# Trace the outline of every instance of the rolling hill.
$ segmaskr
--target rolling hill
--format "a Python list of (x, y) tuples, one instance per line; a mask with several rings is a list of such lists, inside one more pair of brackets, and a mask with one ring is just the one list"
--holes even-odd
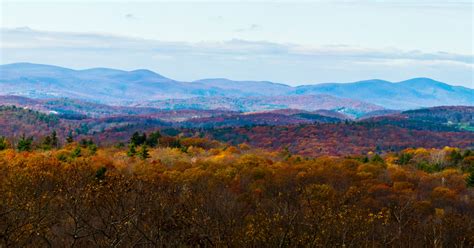
[(124, 104), (129, 102), (173, 98), (185, 98), (200, 95), (213, 95), (219, 93), (209, 87), (204, 87), (190, 83), (178, 82), (147, 70), (124, 71), (104, 68), (99, 68), (83, 70), (74, 70), (53, 66), (20, 63), (0, 66), (0, 83), (1, 87), (0, 94), (20, 95), (35, 98), (52, 98), (63, 97), (81, 99), (95, 102)]
[(147, 107), (153, 107), (161, 109), (222, 109), (234, 111), (250, 112), (267, 111), (282, 109), (296, 109), (309, 111), (324, 110), (335, 110), (355, 118), (363, 115), (366, 113), (384, 109), (380, 106), (367, 103), (362, 101), (345, 98), (340, 98), (328, 95), (319, 94), (321, 95), (281, 96), (267, 96), (233, 97), (203, 97), (183, 99), (177, 99), (161, 100), (142, 103), (136, 106)]
[(307, 155), (352, 154), (377, 149), (381, 151), (396, 151), (415, 146), (430, 148), (435, 147), (454, 146), (472, 149), (474, 136), (473, 121), (474, 107), (439, 107), (415, 110), (358, 120), (349, 120), (338, 112), (330, 111), (313, 111), (283, 110), (252, 113), (242, 113), (219, 111), (174, 110), (145, 115), (123, 115), (76, 119), (65, 118), (61, 115), (44, 113), (20, 107), (0, 106), (0, 135), (16, 140), (22, 135), (33, 136), (36, 141), (56, 130), (62, 142), (70, 132), (76, 141), (85, 138), (92, 139), (99, 144), (112, 144), (127, 141), (135, 131), (148, 132), (158, 130), (191, 136), (208, 137), (226, 142), (247, 142), (257, 147), (275, 149), (287, 147), (296, 152)]
[[(356, 102), (381, 106), (385, 108), (402, 110), (443, 105), (474, 105), (474, 90), (469, 88), (453, 86), (427, 78), (416, 78), (396, 83), (380, 80), (371, 80), (348, 83), (330, 83), (292, 87), (288, 85), (263, 81), (234, 81), (226, 79), (203, 79), (192, 82), (182, 82), (174, 80), (148, 70), (139, 70), (127, 71), (104, 68), (98, 68), (83, 70), (74, 70), (55, 66), (24, 63), (0, 65), (0, 95), (16, 95), (34, 98), (71, 98), (85, 100), (93, 102), (120, 105), (140, 104), (145, 102), (162, 101), (173, 99), (194, 99), (198, 102), (189, 104), (185, 101), (184, 107), (195, 104), (206, 104), (214, 99), (218, 100), (227, 99), (229, 103), (242, 101), (243, 97), (249, 99), (242, 108), (236, 104), (239, 111), (252, 111), (276, 109), (268, 106), (273, 104), (275, 96), (279, 100), (286, 98), (297, 103), (299, 97), (311, 95), (324, 95), (340, 98), (351, 99)], [(304, 102), (304, 110), (325, 109), (321, 107), (311, 105), (311, 109), (307, 108), (310, 104)], [(352, 111), (352, 106), (343, 106), (348, 112)], [(295, 108), (291, 102), (285, 104), (291, 108)], [(256, 106), (250, 105), (255, 102)]]
[(335, 83), (300, 86), (290, 93), (299, 95), (314, 94), (326, 94), (335, 96), (355, 99), (377, 104), (389, 109), (407, 109), (445, 105), (474, 105), (474, 90), (468, 88), (457, 86), (453, 86), (427, 78), (416, 78), (396, 83), (380, 80), (370, 80), (343, 84)]
[(365, 122), (384, 124), (388, 124), (411, 129), (423, 130), (446, 131), (474, 131), (474, 107), (462, 106), (437, 106), (439, 107), (425, 108), (405, 111), (398, 113), (384, 115), (365, 118), (361, 121)]

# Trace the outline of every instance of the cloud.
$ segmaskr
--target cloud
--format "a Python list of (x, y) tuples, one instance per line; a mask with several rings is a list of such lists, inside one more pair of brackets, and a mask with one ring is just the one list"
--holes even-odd
[(455, 61), (449, 60), (424, 60), (402, 59), (378, 59), (374, 60), (355, 61), (354, 64), (369, 66), (382, 66), (380, 65), (386, 66), (397, 67), (401, 68), (409, 66), (421, 66), (440, 67), (447, 66), (460, 67), (464, 67), (467, 69), (474, 69), (474, 64)]
[(136, 16), (130, 13), (129, 13), (124, 16), (127, 20), (133, 20), (137, 19)]
[[(435, 52), (425, 52), (418, 50), (405, 51), (396, 48), (376, 49), (344, 45), (307, 46), (288, 43), (283, 44), (264, 41), (252, 41), (236, 39), (218, 42), (201, 42), (197, 43), (179, 42), (168, 42), (135, 38), (108, 34), (53, 32), (38, 31), (25, 27), (14, 29), (1, 29), (2, 37), (1, 49), (21, 48), (36, 49), (50, 48), (73, 49), (122, 49), (132, 51), (141, 50), (165, 53), (169, 55), (181, 53), (190, 53), (200, 55), (246, 55), (276, 57), (295, 57), (305, 59), (318, 58), (361, 61), (388, 60), (437, 61), (449, 61), (469, 65), (474, 64), (474, 56), (470, 54), (458, 54), (441, 51)], [(259, 28), (257, 24), (252, 24), (249, 28)]]
[(261, 29), (261, 26), (257, 24), (252, 24), (244, 28), (235, 29), (234, 31), (237, 32), (241, 33), (242, 32), (249, 32), (256, 31)]
[(339, 81), (352, 81), (377, 77), (389, 80), (401, 80), (410, 77), (424, 76), (472, 87), (474, 67), (474, 56), (470, 54), (459, 54), (442, 51), (432, 52), (417, 50), (408, 51), (395, 48), (375, 49), (342, 44), (319, 46), (309, 46), (297, 44), (262, 41), (252, 41), (237, 39), (215, 42), (208, 41), (195, 43), (185, 42), (169, 42), (106, 34), (38, 31), (26, 27), (13, 29), (1, 29), (2, 38), (0, 46), (2, 64), (22, 61), (82, 67), (105, 66), (123, 68), (150, 68), (180, 80), (191, 80), (206, 77), (231, 77), (237, 79), (248, 79), (271, 80), (296, 84), (312, 82)]

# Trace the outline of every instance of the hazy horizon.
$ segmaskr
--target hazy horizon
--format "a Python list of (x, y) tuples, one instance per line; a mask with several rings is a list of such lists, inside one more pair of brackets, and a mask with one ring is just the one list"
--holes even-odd
[(329, 82), (317, 82), (301, 83), (289, 84), (285, 82), (278, 82), (266, 80), (256, 80), (252, 79), (236, 80), (232, 78), (214, 77), (209, 77), (197, 78), (192, 80), (186, 81), (180, 81), (154, 70), (147, 68), (143, 68), (125, 69), (109, 67), (91, 67), (77, 68), (67, 67), (59, 65), (49, 64), (33, 63), (25, 61), (20, 61), (22, 62), (17, 62), (4, 64), (0, 64), (0, 66), (16, 65), (25, 64), (29, 64), (43, 66), (47, 66), (58, 67), (66, 69), (70, 69), (76, 71), (84, 71), (96, 69), (107, 69), (123, 71), (130, 72), (141, 70), (147, 70), (167, 78), (181, 82), (188, 83), (192, 83), (201, 80), (207, 80), (218, 79), (234, 81), (245, 82), (247, 81), (252, 82), (267, 82), (271, 83), (284, 85), (292, 87), (325, 84), (333, 84), (331, 83), (340, 84), (346, 84), (362, 82), (367, 81), (383, 81), (396, 84), (415, 79), (425, 78), (443, 83), (454, 86), (458, 86), (467, 88), (474, 89), (472, 86), (453, 85), (449, 82), (438, 81), (438, 80), (432, 78), (422, 77), (418, 77), (408, 78), (398, 81), (391, 81), (381, 78), (370, 78), (362, 79), (354, 81), (345, 81), (339, 82), (333, 81)]

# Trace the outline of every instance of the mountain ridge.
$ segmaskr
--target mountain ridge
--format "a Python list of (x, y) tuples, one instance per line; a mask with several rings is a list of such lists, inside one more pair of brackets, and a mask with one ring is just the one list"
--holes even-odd
[(264, 97), (308, 95), (328, 95), (340, 98), (347, 98), (381, 106), (388, 109), (397, 109), (401, 110), (444, 105), (474, 105), (474, 89), (461, 86), (454, 86), (432, 79), (420, 77), (397, 82), (375, 79), (346, 83), (326, 83), (295, 86), (267, 81), (255, 81), (243, 80), (239, 81), (223, 78), (213, 78), (201, 79), (189, 82), (177, 81), (147, 69), (139, 69), (130, 71), (105, 68), (95, 68), (76, 70), (63, 67), (29, 63), (16, 63), (0, 65), (0, 95), (19, 95), (34, 98), (46, 98), (65, 97), (110, 104), (125, 105), (147, 101), (177, 99), (225, 97), (238, 98), (259, 96)]

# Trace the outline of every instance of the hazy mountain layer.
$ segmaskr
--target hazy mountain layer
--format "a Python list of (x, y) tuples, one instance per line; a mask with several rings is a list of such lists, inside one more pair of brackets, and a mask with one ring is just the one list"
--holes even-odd
[[(34, 98), (51, 98), (66, 97), (110, 104), (125, 105), (161, 100), (199, 98), (206, 101), (225, 98), (234, 99), (237, 103), (243, 98), (250, 98), (247, 102), (251, 102), (260, 97), (256, 102), (258, 106), (246, 105), (240, 110), (261, 110), (261, 105), (272, 105), (272, 99), (276, 96), (280, 99), (287, 97), (296, 103), (286, 102), (287, 107), (293, 108), (297, 104), (299, 95), (323, 95), (352, 99), (358, 104), (363, 102), (381, 106), (391, 109), (406, 109), (444, 105), (474, 105), (474, 89), (457, 86), (453, 86), (426, 78), (418, 78), (396, 83), (380, 80), (372, 80), (349, 83), (332, 83), (292, 87), (287, 85), (263, 81), (234, 81), (226, 79), (204, 79), (191, 82), (181, 82), (170, 79), (148, 70), (125, 71), (105, 68), (97, 68), (85, 70), (75, 70), (54, 66), (23, 63), (0, 65), (0, 95), (19, 95)], [(308, 106), (312, 109), (325, 109), (317, 106)]]

